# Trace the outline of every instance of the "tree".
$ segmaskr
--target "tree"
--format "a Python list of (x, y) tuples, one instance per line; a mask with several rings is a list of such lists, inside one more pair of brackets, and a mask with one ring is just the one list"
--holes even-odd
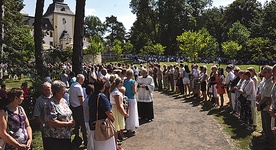
[(84, 29), (84, 18), (85, 4), (86, 0), (77, 0), (76, 3), (76, 11), (75, 18), (74, 35), (73, 53), (72, 58), (72, 66), (73, 72), (75, 72), (77, 74), (82, 73), (83, 52), (83, 47)]
[(119, 40), (120, 42), (124, 42), (125, 38), (125, 28), (121, 22), (117, 21), (117, 17), (116, 17), (112, 15), (111, 17), (106, 17), (106, 21), (104, 23), (105, 28), (108, 35), (105, 38), (110, 41), (110, 45), (112, 45), (113, 44), (115, 40)]
[(269, 2), (265, 3), (263, 11), (263, 27), (262, 25), (263, 32), (262, 36), (266, 38), (268, 38), (274, 43), (272, 44), (276, 44), (275, 40), (274, 40), (276, 37), (276, 0), (272, 0)]
[(89, 16), (85, 17), (85, 22), (84, 20), (85, 28), (85, 36), (87, 37), (91, 37), (95, 35), (97, 35), (101, 37), (103, 36), (105, 31), (104, 26), (101, 21), (98, 17), (94, 16), (90, 15), (92, 16)]
[(113, 45), (112, 44), (111, 50), (113, 53), (117, 58), (118, 59), (122, 54), (123, 48), (122, 50), (122, 45), (121, 41), (120, 41), (116, 39), (115, 38)]
[(250, 31), (243, 25), (238, 21), (239, 22), (235, 22), (229, 30), (228, 34), (229, 40), (231, 40), (236, 42), (240, 44), (245, 44), (245, 43), (248, 39), (250, 36)]
[(44, 0), (37, 0), (36, 5), (35, 18), (34, 27), (35, 51), (35, 56), (36, 68), (37, 74), (43, 78), (44, 77), (46, 77), (46, 70), (44, 65), (43, 54), (42, 56), (43, 48), (42, 43), (43, 39), (42, 26), (42, 17), (44, 4)]
[[(215, 41), (212, 36), (208, 33), (206, 29), (202, 28), (204, 29), (197, 31), (193, 32), (191, 31), (183, 32), (182, 35), (178, 36), (177, 39), (177, 40), (179, 43), (180, 54), (190, 57), (194, 62), (196, 59), (201, 54), (203, 54), (204, 49), (208, 48), (208, 45), (215, 45), (215, 44), (211, 42), (215, 42)], [(214, 46), (213, 48), (215, 48)]]
[(161, 45), (160, 43), (156, 43), (158, 44), (153, 45), (153, 53), (157, 55), (163, 55), (166, 47)]
[(123, 49), (123, 53), (126, 54), (131, 54), (133, 49), (133, 46), (129, 40), (125, 45), (124, 43)]
[(261, 3), (256, 0), (236, 0), (226, 9), (225, 14), (225, 19), (227, 23), (226, 26), (229, 28), (234, 23), (238, 21), (245, 26), (252, 32), (255, 31), (253, 30), (254, 28), (256, 33), (258, 36), (258, 30), (257, 30), (261, 24), (261, 20), (259, 20), (261, 17), (261, 12), (262, 8), (261, 7)]
[(131, 0), (130, 4), (130, 8), (132, 8), (132, 12), (136, 15), (137, 19), (136, 20), (133, 24), (130, 34), (131, 36), (130, 40), (134, 47), (134, 52), (137, 53), (145, 46), (148, 45), (148, 42), (155, 43), (157, 40), (158, 35), (157, 30), (158, 32), (158, 27), (156, 12), (155, 10), (156, 4), (155, 0)]
[(93, 63), (92, 61), (93, 65), (94, 64), (94, 60), (95, 56), (99, 55), (102, 52), (104, 52), (105, 48), (103, 43), (101, 39), (102, 38), (95, 34), (91, 37), (90, 38), (90, 43), (89, 41), (90, 45), (85, 49), (84, 48), (84, 53), (87, 54), (92, 54)]
[(248, 51), (251, 55), (251, 60), (255, 61), (259, 61), (261, 59), (265, 60), (268, 59), (272, 60), (272, 59), (276, 57), (276, 50), (272, 47), (270, 46), (271, 44), (270, 40), (262, 38), (263, 37), (260, 37), (256, 38), (252, 38), (247, 41), (247, 47)]
[[(219, 48), (219, 50), (220, 51), (216, 52), (217, 56), (222, 56), (222, 49), (221, 45), (226, 39), (227, 35), (227, 31), (225, 26), (224, 15), (225, 8), (223, 7), (219, 7), (221, 8), (213, 7), (215, 8), (207, 9), (206, 9), (202, 15), (202, 23), (203, 27), (207, 29), (210, 34), (210, 35), (214, 37), (218, 43), (217, 44)], [(207, 53), (209, 53), (209, 51), (204, 51)], [(210, 55), (206, 55), (204, 56), (208, 56)], [(214, 49), (209, 49), (212, 50)]]
[(239, 45), (237, 42), (233, 41), (227, 41), (229, 42), (224, 42), (222, 45), (222, 49), (225, 55), (227, 55), (230, 59), (237, 58), (237, 55), (242, 48), (242, 45)]

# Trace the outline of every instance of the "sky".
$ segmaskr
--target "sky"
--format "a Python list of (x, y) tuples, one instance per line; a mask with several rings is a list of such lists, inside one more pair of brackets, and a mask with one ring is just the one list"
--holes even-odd
[[(131, 14), (131, 9), (129, 8), (129, 4), (131, 0), (86, 0), (86, 4), (85, 13), (86, 16), (91, 15), (97, 16), (103, 22), (104, 22), (106, 17), (110, 17), (112, 15), (116, 17), (119, 22), (122, 22), (127, 30), (128, 32), (131, 27), (134, 21), (136, 20), (136, 16), (132, 13)], [(34, 16), (35, 12), (35, 10), (36, 0), (24, 0), (25, 7), (24, 7), (23, 11), (27, 13), (31, 16)], [(226, 6), (232, 3), (235, 0), (213, 0), (213, 6), (219, 7), (220, 6)], [(75, 6), (76, 0), (64, 0), (64, 2), (68, 4), (71, 10), (75, 13)], [(45, 0), (44, 8), (44, 12), (46, 11), (48, 7), (52, 2), (54, 0)], [(263, 5), (266, 0), (257, 0), (260, 1)]]

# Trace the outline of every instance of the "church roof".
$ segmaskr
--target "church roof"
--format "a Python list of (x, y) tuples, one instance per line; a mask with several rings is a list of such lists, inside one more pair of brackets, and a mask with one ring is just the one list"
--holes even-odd
[(72, 39), (68, 33), (68, 32), (64, 30), (60, 37), (60, 39)]
[(62, 2), (54, 1), (53, 2), (53, 3), (49, 5), (49, 6), (46, 12), (43, 16), (47, 16), (53, 14), (53, 13), (57, 13), (69, 15), (74, 15), (74, 14), (70, 9), (68, 5)]

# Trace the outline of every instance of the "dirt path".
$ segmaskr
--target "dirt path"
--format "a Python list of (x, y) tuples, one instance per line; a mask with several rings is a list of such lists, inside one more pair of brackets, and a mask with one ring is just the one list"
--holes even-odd
[(122, 147), (126, 150), (230, 150), (234, 149), (232, 144), (229, 144), (225, 135), (218, 124), (211, 115), (207, 115), (207, 111), (200, 111), (200, 107), (193, 107), (190, 102), (186, 102), (182, 99), (176, 99), (172, 96), (168, 96), (164, 94), (159, 92), (154, 92), (154, 108), (155, 118), (153, 122), (142, 124), (136, 131), (136, 135), (127, 139), (123, 143)]

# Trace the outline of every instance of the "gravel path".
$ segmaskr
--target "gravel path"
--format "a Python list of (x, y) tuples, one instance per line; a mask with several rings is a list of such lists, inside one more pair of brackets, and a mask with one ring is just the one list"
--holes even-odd
[(154, 121), (147, 123), (141, 125), (136, 131), (136, 135), (127, 139), (123, 143), (122, 147), (126, 150), (232, 150), (234, 149), (233, 145), (228, 142), (227, 137), (222, 131), (221, 128), (211, 115), (207, 115), (207, 111), (200, 111), (200, 107), (193, 107), (190, 102), (186, 102), (182, 99), (176, 99), (172, 96), (168, 96), (164, 94), (159, 92), (154, 92), (154, 109), (155, 117)]

